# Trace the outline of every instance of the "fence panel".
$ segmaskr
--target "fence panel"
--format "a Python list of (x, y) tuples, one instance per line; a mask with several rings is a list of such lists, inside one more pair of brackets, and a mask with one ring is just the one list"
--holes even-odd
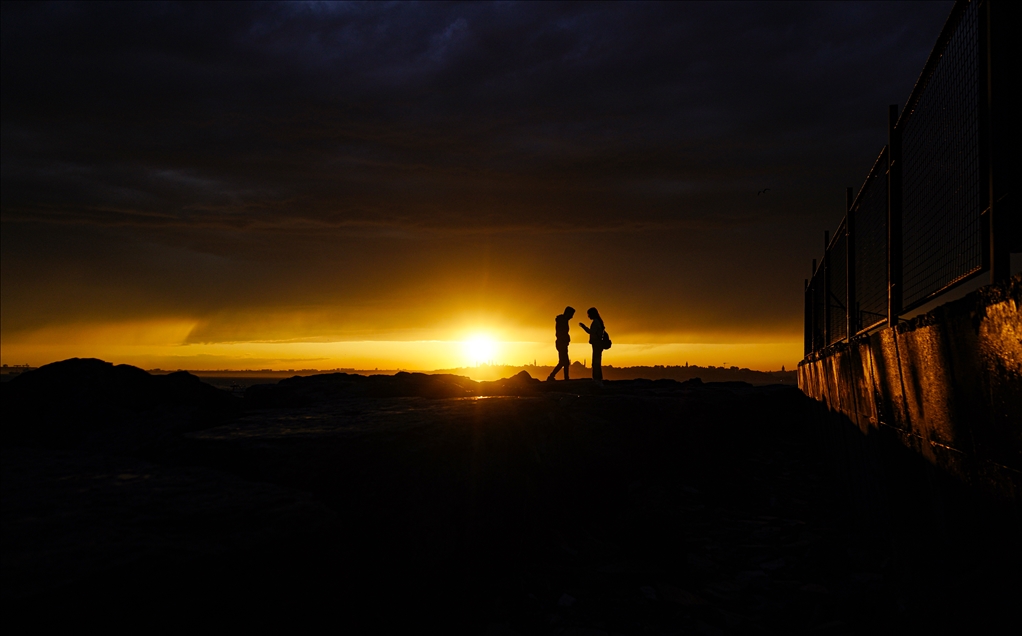
[(827, 345), (842, 341), (847, 337), (847, 317), (846, 313), (847, 287), (847, 254), (846, 250), (847, 242), (844, 221), (838, 228), (825, 257), (825, 273), (827, 277), (827, 295), (828, 313)]
[(812, 283), (813, 323), (813, 350), (818, 350), (826, 346), (825, 337), (825, 326), (824, 322), (826, 306), (824, 292), (824, 266), (821, 264), (814, 276)]
[(855, 293), (857, 321), (859, 333), (875, 327), (886, 319), (888, 294), (887, 279), (888, 275), (887, 266), (888, 150), (885, 146), (858, 195), (853, 209), (855, 238), (854, 245)]
[(903, 310), (908, 310), (921, 304), (947, 287), (982, 269), (983, 263), (981, 214), (984, 208), (980, 151), (979, 66), (979, 26), (977, 2), (970, 2), (963, 10), (928, 78), (919, 78), (925, 84), (915, 103), (907, 104), (906, 113), (899, 125), (902, 143)]
[(811, 285), (807, 285), (804, 294), (804, 355), (806, 356), (814, 351), (813, 340), (812, 289)]

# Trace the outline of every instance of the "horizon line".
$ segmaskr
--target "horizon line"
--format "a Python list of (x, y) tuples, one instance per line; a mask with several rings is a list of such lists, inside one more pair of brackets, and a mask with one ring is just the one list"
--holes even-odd
[[(168, 368), (156, 367), (148, 368), (136, 367), (148, 372), (166, 372), (171, 373), (184, 371), (196, 375), (203, 373), (317, 373), (345, 372), (360, 373), (399, 372), (422, 373), (434, 373), (482, 368), (554, 368), (553, 364), (528, 363), (524, 364), (498, 363), (481, 363), (474, 365), (428, 369), (404, 368), (400, 367), (388, 368), (363, 368), (349, 367), (317, 368), (229, 368), (207, 369)], [(611, 364), (601, 365), (606, 369), (657, 369), (690, 368), (741, 371), (760, 373), (782, 373), (793, 372), (782, 365), (782, 369), (762, 370), (734, 365), (723, 366), (690, 364), (659, 364), (616, 366)], [(1, 370), (33, 370), (63, 361), (59, 360), (34, 367), (27, 364), (2, 364)], [(571, 363), (587, 369), (591, 367), (576, 360)]]

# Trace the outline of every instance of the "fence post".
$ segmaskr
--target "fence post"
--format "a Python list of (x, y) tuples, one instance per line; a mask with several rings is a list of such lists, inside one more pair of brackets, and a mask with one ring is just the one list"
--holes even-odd
[(858, 331), (858, 313), (856, 309), (855, 279), (854, 236), (854, 226), (852, 205), (853, 201), (853, 188), (849, 187), (846, 190), (846, 221), (845, 225), (846, 237), (846, 336), (849, 343)]
[(902, 236), (901, 147), (901, 131), (897, 128), (899, 106), (895, 104), (889, 106), (888, 120), (889, 145), (888, 160), (888, 213), (887, 218), (888, 240), (887, 250), (888, 272), (888, 327), (894, 327), (901, 309), (902, 289)]

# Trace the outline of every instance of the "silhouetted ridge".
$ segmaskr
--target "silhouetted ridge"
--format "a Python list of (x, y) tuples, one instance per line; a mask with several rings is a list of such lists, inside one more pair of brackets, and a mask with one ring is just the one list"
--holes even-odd
[(187, 372), (181, 371), (165, 375), (154, 375), (131, 365), (116, 365), (101, 360), (75, 358), (50, 364), (28, 372), (2, 385), (3, 413), (2, 435), (5, 442), (30, 442), (56, 446), (75, 445), (90, 433), (170, 415), (180, 422), (177, 428), (196, 428), (235, 412), (238, 407), (236, 399)]
[(484, 381), (478, 383), (478, 394), (484, 396), (499, 396), (528, 395), (535, 394), (543, 384), (538, 379), (532, 378), (526, 371), (522, 371), (512, 377), (494, 381)]
[(453, 375), (400, 372), (392, 376), (384, 375), (365, 376), (353, 374), (337, 373), (287, 378), (274, 385), (254, 385), (246, 390), (245, 396), (247, 405), (258, 408), (289, 407), (306, 405), (333, 399), (365, 397), (374, 398), (419, 397), (436, 399), (462, 397), (491, 396), (513, 396), (534, 394), (541, 383), (523, 371), (513, 377), (489, 382), (477, 382), (467, 378)]
[(437, 399), (457, 397), (531, 396), (552, 393), (562, 393), (580, 395), (648, 394), (653, 395), (690, 390), (696, 386), (741, 388), (753, 386), (745, 382), (703, 383), (698, 377), (682, 382), (671, 380), (624, 380), (608, 382), (601, 387), (587, 379), (550, 382), (542, 382), (525, 371), (521, 371), (514, 376), (494, 381), (477, 381), (458, 375), (399, 372), (394, 375), (380, 375), (364, 376), (355, 374), (337, 373), (291, 377), (274, 384), (253, 385), (245, 391), (246, 406), (254, 408), (277, 408), (305, 406), (337, 399), (415, 397)]

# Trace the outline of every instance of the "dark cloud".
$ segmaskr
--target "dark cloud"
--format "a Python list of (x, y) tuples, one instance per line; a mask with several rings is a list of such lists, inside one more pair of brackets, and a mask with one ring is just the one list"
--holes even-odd
[[(146, 290), (164, 312), (184, 298), (210, 297), (180, 310), (202, 312), (264, 294), (245, 284), (236, 299), (219, 285), (160, 273), (176, 267), (209, 274), (208, 256), (257, 268), (261, 262), (294, 263), (265, 284), (282, 303), (294, 288), (316, 289), (323, 270), (304, 270), (306, 263), (361, 272), (362, 290), (398, 289), (418, 271), (440, 276), (450, 261), (470, 270), (479, 266), (473, 245), (488, 244), (497, 261), (521, 258), (520, 281), (541, 280), (548, 249), (559, 249), (571, 263), (601, 254), (596, 271), (608, 281), (640, 264), (659, 287), (699, 269), (700, 281), (684, 311), (720, 317), (705, 305), (733, 306), (730, 296), (785, 298), (764, 311), (771, 323), (793, 325), (799, 318), (799, 284), (819, 246), (818, 231), (840, 220), (844, 186), (860, 182), (886, 138), (886, 105), (906, 98), (950, 7), (950, 3), (319, 4), (3, 4), (2, 30), (2, 203), (5, 329), (31, 310), (30, 297), (8, 292), (26, 286), (11, 271), (33, 270), (37, 285), (47, 286), (41, 257), (92, 271), (79, 260), (105, 245), (127, 245), (134, 254), (91, 275), (95, 286)], [(663, 299), (634, 299), (625, 284), (616, 294), (647, 314)], [(158, 264), (161, 250), (175, 251), (179, 265)], [(352, 289), (335, 302), (354, 302), (361, 292)], [(588, 286), (583, 277), (567, 275), (569, 284)], [(123, 274), (127, 262), (146, 276)], [(75, 249), (75, 236), (94, 243)], [(413, 271), (395, 275), (393, 262)]]

